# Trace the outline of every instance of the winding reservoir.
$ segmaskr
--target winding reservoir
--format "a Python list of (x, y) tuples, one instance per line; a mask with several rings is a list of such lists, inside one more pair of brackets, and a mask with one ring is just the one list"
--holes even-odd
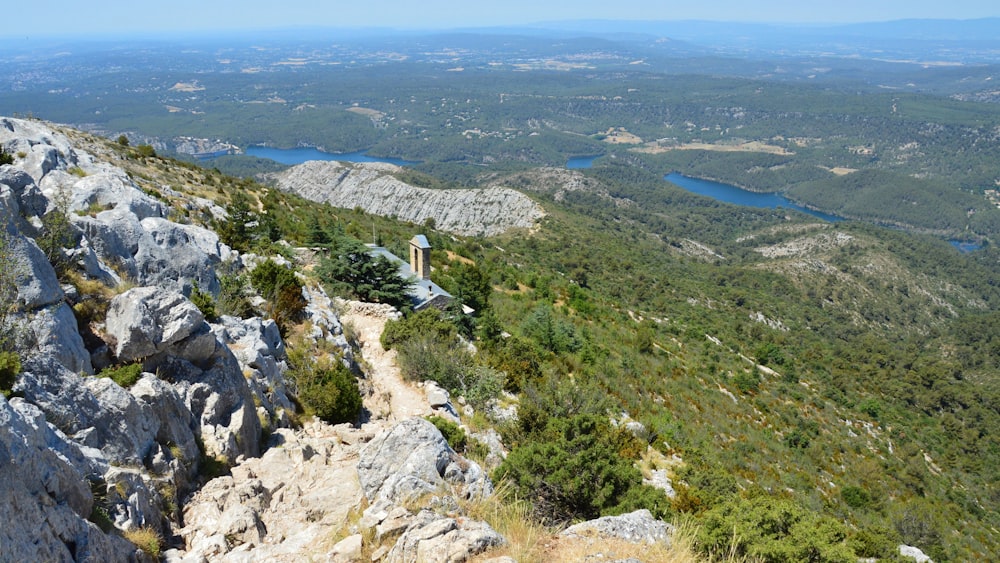
[(844, 218), (834, 215), (824, 213), (806, 208), (791, 201), (777, 193), (761, 193), (748, 191), (728, 184), (684, 176), (678, 173), (672, 173), (665, 176), (664, 179), (688, 191), (712, 198), (716, 200), (739, 205), (762, 208), (784, 208), (796, 210), (830, 222), (843, 222)]
[(334, 161), (361, 163), (380, 162), (394, 164), (400, 166), (413, 166), (418, 162), (399, 159), (374, 157), (367, 155), (365, 151), (360, 151), (348, 153), (330, 153), (309, 147), (302, 147), (291, 149), (283, 149), (261, 146), (251, 146), (246, 149), (246, 155), (270, 159), (286, 165), (296, 165), (311, 160)]

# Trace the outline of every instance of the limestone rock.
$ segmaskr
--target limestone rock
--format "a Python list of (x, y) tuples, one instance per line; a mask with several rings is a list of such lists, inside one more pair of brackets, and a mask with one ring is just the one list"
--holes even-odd
[(69, 211), (73, 213), (85, 213), (89, 211), (100, 213), (113, 209), (130, 213), (140, 220), (151, 217), (164, 217), (168, 213), (165, 205), (136, 188), (128, 177), (123, 171), (116, 169), (113, 171), (105, 172), (88, 176), (73, 182), (69, 196)]
[(577, 524), (566, 529), (560, 534), (567, 537), (588, 538), (600, 537), (616, 538), (632, 542), (659, 543), (670, 543), (674, 529), (672, 525), (654, 518), (648, 510), (643, 509), (626, 514), (610, 517), (604, 517)]
[[(214, 561), (304, 561), (346, 521), (348, 512), (361, 502), (362, 495), (354, 463), (359, 447), (341, 444), (333, 427), (314, 420), (298, 430), (283, 428), (274, 431), (270, 448), (259, 458), (247, 459), (232, 469), (232, 475), (212, 480), (185, 505), (185, 526), (179, 533), (185, 540), (187, 551), (173, 558), (178, 561), (197, 561), (203, 558)], [(349, 543), (334, 548), (334, 552), (350, 547)], [(322, 553), (332, 555), (328, 546)]]
[[(152, 204), (136, 197), (132, 207), (121, 205), (99, 212), (95, 216), (70, 214), (71, 221), (82, 231), (86, 241), (101, 261), (118, 265), (128, 277), (143, 285), (155, 285), (187, 293), (196, 281), (200, 288), (211, 293), (218, 293), (219, 287), (214, 266), (226, 260), (235, 259), (235, 255), (212, 231), (192, 225), (177, 224), (155, 215), (143, 217), (146, 213), (155, 213), (156, 209), (146, 209)], [(133, 191), (141, 193), (137, 188), (131, 187)], [(141, 215), (134, 213), (133, 208), (137, 209)]]
[(149, 237), (143, 239), (135, 256), (139, 283), (174, 287), (187, 294), (193, 282), (197, 282), (202, 290), (215, 294), (220, 289), (213, 266), (236, 257), (229, 247), (221, 242), (217, 234), (207, 229), (193, 225), (178, 224), (159, 217), (150, 217), (141, 220), (141, 226)]
[(153, 444), (157, 426), (147, 405), (137, 403), (129, 393), (107, 378), (83, 378), (59, 364), (51, 358), (30, 358), (15, 388), (28, 401), (45, 411), (46, 419), (81, 445), (100, 450), (111, 462), (141, 465)]
[(15, 282), (18, 290), (17, 301), (22, 310), (31, 311), (57, 303), (63, 299), (63, 293), (54, 270), (45, 255), (31, 238), (16, 234), (8, 238), (8, 247), (15, 270)]
[(330, 553), (335, 563), (346, 563), (360, 560), (362, 552), (362, 534), (354, 534), (346, 538), (335, 544)]
[(143, 375), (128, 391), (140, 402), (151, 408), (153, 418), (159, 422), (155, 438), (158, 444), (175, 447), (172, 456), (179, 455), (179, 462), (190, 465), (193, 469), (200, 453), (197, 443), (196, 433), (199, 427), (197, 419), (186, 406), (180, 396), (171, 385), (149, 373)]
[(107, 332), (114, 341), (114, 352), (121, 361), (126, 362), (147, 358), (163, 351), (169, 346), (177, 343), (192, 335), (205, 324), (203, 315), (196, 306), (179, 293), (168, 291), (158, 287), (143, 287), (132, 289), (113, 298), (108, 309), (106, 324)]
[(58, 168), (65, 168), (76, 163), (76, 155), (71, 143), (64, 135), (55, 132), (46, 125), (40, 122), (11, 118), (0, 118), (0, 143), (9, 154), (24, 152), (25, 156), (18, 164), (21, 169), (32, 177), (37, 185), (47, 173)]
[(489, 428), (481, 432), (472, 433), (468, 436), (472, 439), (477, 440), (486, 446), (488, 451), (485, 461), (486, 467), (491, 469), (497, 467), (506, 457), (508, 452), (502, 441), (500, 434), (494, 428)]
[(219, 341), (227, 345), (233, 352), (248, 383), (251, 392), (268, 413), (278, 414), (281, 409), (291, 412), (295, 410), (285, 384), (284, 373), (287, 368), (284, 344), (277, 326), (273, 320), (264, 320), (259, 318), (243, 319), (223, 315), (211, 329)]
[(309, 338), (315, 342), (323, 340), (337, 347), (348, 363), (353, 363), (353, 351), (345, 336), (342, 325), (338, 317), (334, 312), (338, 309), (322, 287), (306, 283), (303, 288), (303, 296), (306, 301), (305, 316), (309, 319), (312, 329)]
[(0, 488), (0, 518), (5, 523), (0, 529), (0, 543), (3, 547), (3, 559), (13, 561), (128, 561), (135, 557), (136, 548), (121, 537), (104, 534), (88, 520), (93, 501), (86, 479), (70, 460), (81, 455), (77, 452), (69, 459), (57, 452), (75, 449), (63, 436), (49, 426), (40, 410), (20, 399), (14, 399), (12, 404), (0, 396)]
[(435, 382), (429, 381), (426, 382), (424, 387), (427, 400), (430, 406), (435, 409), (442, 408), (450, 408), (450, 393)]
[(170, 381), (200, 425), (200, 436), (207, 454), (214, 457), (220, 457), (232, 464), (239, 456), (255, 456), (259, 454), (261, 428), (251, 392), (235, 358), (228, 348), (221, 346), (205, 364), (202, 369), (181, 358), (169, 356), (156, 368)]
[(495, 546), (502, 545), (505, 540), (487, 524), (483, 522), (463, 519), (443, 518), (431, 511), (423, 510), (415, 520), (397, 541), (389, 553), (387, 559), (390, 563), (404, 563), (415, 561), (430, 563), (444, 563), (463, 562), (475, 555)]
[(2, 166), (0, 170), (0, 183), (9, 187), (12, 191), (19, 205), (20, 212), (29, 217), (39, 217), (44, 215), (49, 202), (35, 183), (33, 178), (23, 171), (11, 166)]
[(80, 374), (92, 374), (93, 370), (90, 354), (86, 348), (78, 330), (76, 318), (71, 307), (65, 301), (36, 311), (28, 319), (28, 325), (35, 339), (35, 353), (41, 356), (47, 356), (54, 359), (67, 369)]
[(918, 563), (933, 563), (930, 557), (923, 553), (921, 549), (903, 544), (899, 545), (899, 552), (901, 556), (914, 559)]
[(358, 476), (366, 496), (373, 505), (382, 500), (397, 504), (424, 493), (434, 492), (440, 487), (452, 488), (463, 497), (487, 496), (492, 493), (492, 483), (477, 464), (460, 457), (450, 448), (441, 433), (429, 422), (420, 418), (413, 418), (400, 422), (376, 437), (362, 449), (358, 466)]
[(309, 161), (274, 175), (280, 189), (294, 193), (313, 201), (328, 202), (334, 206), (348, 208), (361, 207), (367, 212), (383, 216), (393, 216), (401, 220), (421, 224), (430, 219), (434, 220), (436, 228), (462, 235), (493, 236), (514, 228), (530, 228), (545, 214), (540, 206), (523, 194), (512, 189), (496, 187), (474, 190), (433, 190), (415, 187), (394, 178), (391, 174), (399, 170), (395, 165), (380, 163), (359, 163), (351, 164), (332, 161)]
[(649, 479), (644, 478), (643, 483), (652, 486), (661, 490), (665, 493), (668, 498), (672, 499), (676, 497), (676, 492), (672, 485), (672, 481), (669, 476), (668, 471), (664, 469), (657, 469), (652, 471)]

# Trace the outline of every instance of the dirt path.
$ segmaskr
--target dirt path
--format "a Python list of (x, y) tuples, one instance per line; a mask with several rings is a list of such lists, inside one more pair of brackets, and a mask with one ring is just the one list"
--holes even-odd
[(349, 301), (342, 302), (345, 311), (339, 316), (341, 321), (345, 326), (351, 326), (360, 346), (364, 369), (372, 385), (374, 391), (371, 396), (365, 398), (364, 405), (371, 414), (372, 419), (382, 419), (393, 422), (417, 416), (425, 416), (432, 412), (422, 391), (403, 380), (396, 362), (396, 351), (384, 351), (379, 340), (391, 310), (383, 306)]

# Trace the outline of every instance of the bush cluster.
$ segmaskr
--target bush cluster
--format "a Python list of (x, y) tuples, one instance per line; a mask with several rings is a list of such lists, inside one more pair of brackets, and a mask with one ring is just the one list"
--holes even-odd
[(279, 326), (284, 332), (294, 322), (300, 319), (306, 305), (306, 301), (302, 293), (303, 287), (292, 269), (281, 266), (269, 258), (255, 267), (250, 274), (250, 282), (254, 288), (266, 302), (265, 311)]

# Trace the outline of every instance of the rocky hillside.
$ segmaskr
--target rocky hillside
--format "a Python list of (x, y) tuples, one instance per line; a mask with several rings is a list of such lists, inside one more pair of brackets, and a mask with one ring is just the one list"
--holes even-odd
[[(299, 335), (360, 369), (365, 397), (364, 423), (333, 426), (311, 419), (302, 423), (286, 381), (287, 347), (274, 321), (260, 317), (208, 319), (193, 301), (195, 291), (219, 293), (218, 268), (234, 269), (261, 259), (229, 249), (212, 230), (191, 223), (187, 216), (224, 217), (226, 213), (211, 202), (156, 183), (149, 165), (141, 175), (145, 192), (123, 168), (134, 155), (101, 149), (101, 141), (35, 121), (1, 118), (0, 149), (14, 162), (0, 166), (0, 274), (6, 285), (0, 323), (5, 382), (0, 407), (0, 561), (216, 561), (297, 561), (308, 558), (342, 561), (463, 561), (481, 552), (501, 554), (510, 541), (487, 522), (485, 514), (504, 513), (483, 468), (453, 451), (436, 427), (419, 416), (434, 413), (459, 422), (447, 392), (429, 382), (420, 390), (401, 381), (391, 353), (377, 343), (382, 325), (396, 312), (364, 303), (347, 307), (357, 334), (354, 349), (349, 345), (331, 299), (307, 280), (302, 294), (307, 303)], [(578, 530), (552, 543), (594, 550), (593, 534), (618, 536), (623, 545), (667, 547), (669, 527), (640, 511), (622, 519), (594, 523), (583, 539)], [(174, 177), (191, 177), (189, 172), (174, 170)], [(177, 214), (178, 197), (188, 213)]]
[(280, 188), (317, 202), (327, 202), (336, 207), (352, 209), (358, 206), (370, 213), (420, 224), (432, 219), (436, 228), (462, 235), (492, 236), (516, 228), (530, 228), (545, 214), (541, 207), (523, 194), (513, 189), (500, 187), (472, 190), (433, 190), (414, 187), (393, 177), (392, 173), (400, 169), (394, 165), (381, 163), (367, 163), (355, 164), (336, 162), (310, 161), (272, 176)]

